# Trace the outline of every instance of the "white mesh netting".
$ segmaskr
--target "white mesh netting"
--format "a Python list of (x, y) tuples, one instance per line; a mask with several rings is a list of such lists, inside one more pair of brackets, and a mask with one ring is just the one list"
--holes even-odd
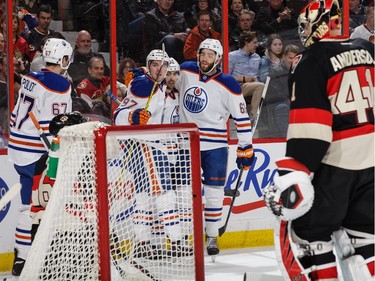
[[(107, 175), (102, 171), (96, 171), (97, 165), (95, 151), (96, 141), (94, 131), (105, 124), (97, 122), (90, 122), (65, 128), (60, 133), (60, 155), (57, 176), (53, 191), (24, 268), (20, 280), (100, 280), (100, 256), (99, 252), (97, 196), (97, 177), (107, 177), (107, 190), (109, 205), (109, 228), (111, 280), (195, 280), (195, 254), (193, 233), (194, 229), (191, 172), (190, 139), (189, 134), (180, 132), (151, 134), (147, 133), (128, 134), (123, 132), (109, 132), (106, 137), (106, 159)], [(202, 231), (200, 226), (196, 226), (195, 231)]]

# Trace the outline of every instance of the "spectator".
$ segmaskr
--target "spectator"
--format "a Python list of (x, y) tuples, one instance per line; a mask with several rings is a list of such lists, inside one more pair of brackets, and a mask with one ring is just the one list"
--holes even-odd
[(230, 33), (234, 30), (237, 25), (238, 21), (238, 17), (243, 9), (247, 9), (246, 2), (245, 4), (244, 0), (229, 0), (228, 5), (229, 3), (228, 25), (229, 23), (229, 33)]
[(229, 47), (231, 51), (236, 50), (239, 48), (239, 38), (242, 33), (246, 32), (250, 32), (252, 28), (253, 21), (255, 17), (255, 13), (254, 12), (249, 10), (243, 9), (238, 17), (237, 25), (236, 26), (232, 32), (231, 31), (230, 38)]
[(40, 8), (41, 2), (37, 0), (19, 0), (18, 3), (19, 7), (25, 9), (30, 13), (33, 14), (37, 14)]
[(259, 55), (255, 52), (258, 44), (257, 38), (255, 32), (250, 32), (244, 33), (239, 37), (239, 43), (240, 49), (229, 53), (229, 74), (233, 76), (240, 84), (245, 101), (246, 101), (248, 114), (252, 123), (256, 117), (257, 110), (259, 105), (264, 87), (263, 83), (259, 82), (258, 75), (261, 59)]
[(126, 77), (129, 71), (136, 67), (136, 64), (134, 60), (130, 58), (126, 57), (128, 58), (124, 58), (120, 61), (117, 74), (117, 81), (118, 81), (124, 84), (126, 83)]
[(297, 20), (298, 16), (293, 9), (290, 9), (284, 5), (284, 0), (270, 0), (269, 5), (260, 8), (257, 14), (252, 28), (261, 32), (266, 36), (275, 33), (281, 34), (284, 39), (298, 39), (297, 25), (298, 27)]
[(262, 57), (260, 69), (259, 74), (259, 80), (264, 83), (265, 83), (266, 80), (269, 73), (271, 69), (276, 68), (280, 66), (281, 62), (283, 47), (283, 43), (281, 37), (277, 34), (271, 34), (268, 38), (266, 42), (266, 48), (264, 56)]
[(375, 43), (374, 24), (374, 6), (367, 6), (365, 9), (365, 13), (366, 21), (365, 23), (359, 26), (357, 26), (351, 34), (350, 38), (352, 39), (357, 38), (361, 38), (369, 41), (373, 43)]
[(146, 13), (142, 23), (144, 41), (143, 39), (145, 53), (149, 53), (152, 49), (161, 49), (163, 42), (165, 45), (165, 50), (168, 54), (168, 55), (173, 57), (180, 63), (183, 59), (183, 51), (184, 43), (188, 35), (186, 23), (183, 14), (177, 11), (173, 11), (172, 7), (175, 0), (156, 0), (157, 7)]
[[(73, 54), (74, 61), (71, 64), (69, 68), (69, 73), (72, 77), (73, 86), (77, 87), (78, 83), (89, 76), (88, 69), (88, 64), (89, 60), (93, 57), (101, 57), (104, 62), (104, 57), (100, 54), (93, 51), (91, 47), (91, 36), (89, 32), (85, 30), (82, 30), (77, 33), (75, 44), (75, 48)], [(104, 68), (104, 75), (108, 76), (110, 75), (110, 71), (109, 67), (105, 63)]]
[(299, 51), (299, 47), (293, 44), (289, 44), (285, 47), (281, 63), (278, 67), (271, 69), (269, 74), (270, 80), (264, 102), (263, 103), (260, 119), (260, 124), (261, 130), (258, 131), (258, 136), (263, 138), (286, 137), (290, 108), (290, 101), (288, 83), (288, 77), (292, 61)]
[(211, 13), (212, 28), (216, 31), (220, 33), (221, 31), (221, 6), (218, 0), (196, 0), (196, 3), (192, 5), (191, 10), (187, 12), (184, 13), (186, 22), (188, 27), (189, 28), (193, 29), (195, 27), (198, 20), (199, 13), (202, 11), (207, 11)]
[(36, 52), (40, 47), (42, 39), (46, 36), (52, 36), (56, 38), (66, 39), (61, 34), (53, 30), (49, 29), (52, 19), (52, 10), (50, 5), (41, 5), (38, 14), (37, 12), (38, 25), (32, 29), (31, 29), (27, 38), (27, 41), (29, 45), (30, 51), (30, 59), (32, 60)]
[(104, 59), (100, 57), (92, 57), (88, 62), (88, 70), (89, 76), (81, 81), (76, 88), (77, 95), (85, 100), (92, 108), (94, 113), (98, 114), (103, 116), (110, 117), (110, 103), (109, 99), (105, 94), (106, 91), (110, 84), (110, 77), (104, 75), (104, 65), (105, 67)]
[(6, 56), (6, 51), (5, 40), (4, 35), (1, 31), (0, 33), (0, 57), (2, 57)]
[(185, 42), (183, 52), (185, 60), (197, 60), (197, 53), (200, 43), (206, 39), (211, 38), (221, 40), (221, 34), (211, 29), (212, 22), (211, 13), (207, 11), (200, 11), (198, 17), (197, 25), (192, 29), (187, 38)]
[[(15, 66), (21, 68), (17, 70), (22, 72), (19, 72), (23, 74), (24, 74), (28, 72), (29, 68), (30, 57), (29, 48), (28, 44), (24, 38), (18, 35), (19, 18), (18, 17), (15, 13), (12, 13), (13, 23), (13, 47), (14, 51), (13, 55), (15, 59)], [(6, 18), (6, 14), (3, 14), (0, 19), (0, 26), (2, 31), (5, 38), (7, 38)]]
[(155, 8), (155, 4), (154, 0), (116, 0), (117, 7), (116, 12), (117, 10), (117, 39), (118, 55), (119, 59), (126, 57), (130, 57), (139, 62), (142, 56), (142, 39), (143, 41), (142, 32), (142, 27), (141, 23), (143, 19), (145, 13)]
[(361, 5), (360, 0), (349, 0), (349, 23), (350, 33), (352, 33), (356, 27), (357, 27), (365, 23), (366, 20), (365, 15), (364, 7)]

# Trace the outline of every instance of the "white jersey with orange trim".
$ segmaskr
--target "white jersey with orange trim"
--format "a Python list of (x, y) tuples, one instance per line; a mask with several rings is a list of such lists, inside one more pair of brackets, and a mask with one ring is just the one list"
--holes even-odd
[(170, 92), (165, 94), (164, 109), (162, 124), (173, 124), (180, 123), (179, 120), (179, 93), (174, 87)]
[[(114, 114), (114, 123), (117, 125), (131, 125), (128, 119), (130, 112), (140, 108), (145, 108), (148, 102), (149, 102), (147, 110), (150, 112), (151, 116), (147, 124), (160, 124), (162, 123), (164, 108), (165, 90), (166, 88), (165, 81), (158, 84), (154, 88), (154, 82), (150, 76), (147, 74), (134, 78), (129, 84), (128, 89), (128, 93), (127, 97), (123, 100), (121, 104), (116, 110)], [(153, 94), (150, 101), (149, 100), (150, 95), (152, 90)]]
[(69, 81), (62, 76), (45, 69), (40, 72), (32, 72), (23, 76), (16, 105), (11, 115), (10, 124), (10, 133), (8, 154), (11, 161), (20, 166), (26, 166), (38, 160), (46, 150), (46, 149), (40, 137), (37, 129), (29, 116), (29, 111), (34, 114), (47, 138), (51, 141), (52, 137), (49, 132), (49, 124), (53, 117), (61, 113), (71, 112), (72, 108), (71, 91), (71, 87)]
[(237, 129), (238, 141), (238, 146), (243, 147), (252, 144), (252, 133), (250, 119), (246, 109), (246, 104), (239, 84), (232, 76), (222, 73), (219, 69), (213, 76), (208, 76), (200, 72), (197, 62), (186, 62), (181, 65), (180, 76), (176, 84), (176, 88), (180, 91), (180, 123), (194, 123), (198, 126), (200, 133), (200, 143), (202, 151), (214, 149), (228, 146), (227, 137), (227, 122), (230, 115), (232, 116)]

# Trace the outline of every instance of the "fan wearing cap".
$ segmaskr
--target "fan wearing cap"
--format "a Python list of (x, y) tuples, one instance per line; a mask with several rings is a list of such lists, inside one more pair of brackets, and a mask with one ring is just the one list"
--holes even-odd
[(46, 68), (38, 72), (32, 72), (23, 76), (19, 93), (19, 97), (10, 118), (10, 134), (8, 154), (10, 159), (14, 164), (15, 169), (20, 176), (20, 182), (22, 186), (21, 193), (21, 204), (16, 231), (15, 259), (12, 271), (12, 275), (19, 276), (23, 268), (31, 243), (31, 233), (30, 200), (36, 163), (41, 156), (47, 151), (33, 122), (28, 113), (33, 113), (50, 143), (52, 138), (48, 130), (50, 122), (54, 116), (72, 111), (71, 88), (69, 81), (60, 74), (68, 68), (72, 58), (72, 47), (68, 42), (62, 39), (52, 38), (45, 43), (43, 51), (43, 58), (46, 63)]
[(227, 122), (230, 115), (232, 116), (236, 126), (238, 135), (237, 164), (238, 168), (247, 170), (251, 167), (254, 157), (252, 142), (252, 130), (249, 116), (246, 109), (246, 103), (243, 97), (241, 87), (234, 77), (223, 73), (219, 67), (223, 53), (223, 49), (219, 40), (208, 38), (200, 44), (197, 56), (197, 62), (185, 62), (180, 65), (180, 76), (175, 86), (180, 91), (180, 122), (194, 123), (198, 126), (200, 133), (201, 165), (203, 172), (203, 182), (204, 194), (206, 202), (204, 211), (205, 219), (205, 227), (207, 239), (207, 254), (213, 256), (219, 254), (216, 238), (218, 234), (223, 206), (224, 188), (226, 177), (228, 153), (227, 132)]
[(150, 52), (147, 57), (146, 60), (147, 73), (131, 80), (128, 86), (128, 94), (121, 104), (116, 110), (114, 114), (114, 123), (117, 125), (135, 125), (158, 124), (162, 123), (164, 103), (166, 85), (165, 84), (165, 78), (169, 61), (168, 55), (164, 50), (155, 49)]
[(338, 264), (341, 269), (343, 280), (372, 280), (374, 276), (374, 118), (373, 103), (374, 67), (374, 44), (362, 39), (350, 40), (347, 19), (338, 0), (316, 0), (309, 3), (301, 12), (299, 17), (300, 35), (303, 44), (306, 48), (293, 59), (289, 81), (289, 86), (291, 101), (285, 158), (276, 161), (277, 170), (272, 184), (264, 189), (264, 199), (267, 206), (278, 219), (275, 231), (275, 242), (280, 268), (286, 280), (338, 280)]

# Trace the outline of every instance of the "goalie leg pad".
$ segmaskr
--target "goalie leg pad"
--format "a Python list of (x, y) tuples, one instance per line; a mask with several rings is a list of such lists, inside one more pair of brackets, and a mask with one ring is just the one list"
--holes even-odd
[(332, 241), (321, 241), (309, 242), (298, 237), (294, 232), (292, 228), (292, 223), (287, 221), (277, 221), (275, 229), (275, 249), (277, 260), (283, 276), (285, 280), (299, 280), (303, 281), (314, 280), (333, 280), (337, 279), (337, 273), (334, 254), (333, 256), (333, 245)]
[(169, 190), (157, 196), (155, 200), (158, 212), (158, 216), (159, 220), (164, 227), (167, 234), (171, 241), (176, 241), (181, 239), (182, 235), (181, 228), (179, 224), (180, 220), (179, 218), (179, 214), (176, 208), (176, 200), (177, 200), (175, 191)]
[(375, 235), (343, 228), (333, 232), (332, 236), (335, 242), (335, 247), (337, 255), (337, 259), (341, 269), (344, 279), (349, 281), (360, 280), (373, 280), (371, 276), (374, 276), (374, 236)]
[(207, 236), (212, 237), (216, 237), (218, 234), (219, 223), (221, 219), (222, 212), (223, 206), (224, 193), (223, 186), (212, 186), (204, 185), (205, 205), (204, 212), (206, 231)]

